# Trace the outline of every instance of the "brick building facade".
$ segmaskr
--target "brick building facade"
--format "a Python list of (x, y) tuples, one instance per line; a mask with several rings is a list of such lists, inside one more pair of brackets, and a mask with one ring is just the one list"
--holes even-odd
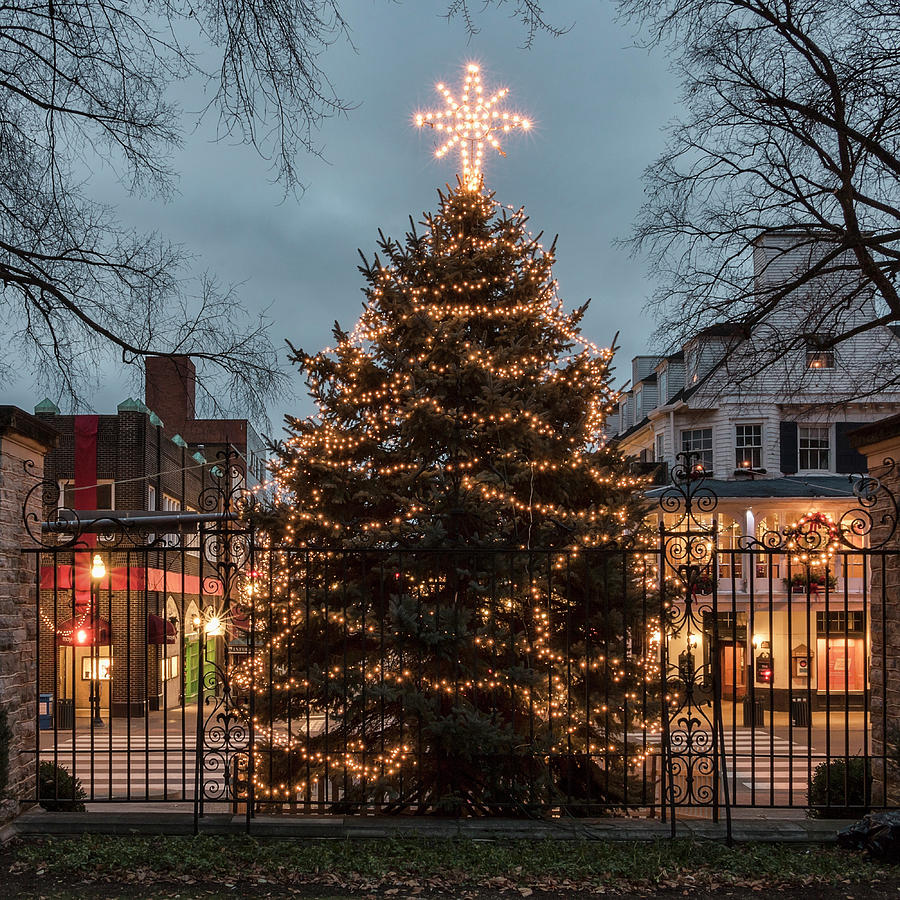
[[(46, 553), (41, 561), (40, 689), (57, 700), (58, 726), (69, 727), (77, 717), (136, 716), (191, 701), (197, 695), (204, 659), (216, 659), (216, 650), (200, 625), (204, 611), (222, 609), (225, 603), (221, 581), (216, 578), (215, 560), (201, 552), (197, 521), (184, 522), (192, 514), (215, 513), (221, 470), (216, 468), (220, 452), (229, 451), (238, 461), (252, 459), (253, 466), (238, 463), (243, 472), (259, 469), (262, 443), (246, 420), (194, 419), (194, 374), (189, 358), (154, 358), (148, 362), (146, 395), (159, 404), (159, 410), (131, 398), (120, 403), (115, 415), (63, 415), (48, 401), (38, 405), (34, 413), (58, 432), (58, 447), (46, 456), (45, 477), (59, 486), (58, 513), (49, 508), (44, 513), (87, 521), (110, 518), (130, 523), (124, 533), (118, 526), (114, 543), (105, 538), (102, 527), (87, 530), (75, 546)], [(98, 556), (105, 573), (98, 577), (94, 565)]]

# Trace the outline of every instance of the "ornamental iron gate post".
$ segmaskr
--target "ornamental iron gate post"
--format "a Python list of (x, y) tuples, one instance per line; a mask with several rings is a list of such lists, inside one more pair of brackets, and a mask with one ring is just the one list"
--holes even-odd
[(236, 661), (245, 655), (252, 659), (255, 610), (251, 595), (254, 558), (254, 531), (249, 519), (256, 505), (256, 497), (246, 484), (246, 473), (231, 454), (222, 454), (213, 471), (214, 483), (200, 494), (199, 503), (201, 510), (223, 514), (220, 525), (201, 525), (199, 537), (199, 561), (204, 594), (223, 598), (220, 605), (207, 606), (200, 613), (201, 657), (197, 704), (197, 740), (195, 761), (194, 830), (196, 834), (207, 803), (229, 803), (236, 813), (240, 801), (245, 802), (246, 826), (248, 831), (253, 808), (253, 762), (255, 685), (236, 678)]
[[(658, 498), (663, 517), (659, 527), (660, 543), (659, 583), (661, 636), (660, 649), (662, 751), (663, 759), (662, 809), (669, 815), (672, 836), (676, 835), (676, 808), (711, 806), (713, 820), (718, 822), (720, 804), (725, 810), (727, 839), (731, 841), (731, 813), (723, 730), (718, 645), (717, 602), (717, 521), (714, 515), (718, 500), (706, 483), (707, 477), (698, 456), (684, 452), (672, 470), (672, 483)], [(711, 621), (712, 643), (708, 664), (695, 652)], [(711, 591), (703, 590), (705, 578), (711, 580)], [(699, 596), (710, 592), (712, 599), (700, 601)], [(711, 517), (708, 525), (702, 517)]]

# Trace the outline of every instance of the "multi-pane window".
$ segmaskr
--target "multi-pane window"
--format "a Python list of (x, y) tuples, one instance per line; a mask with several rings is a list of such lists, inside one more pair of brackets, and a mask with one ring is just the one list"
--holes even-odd
[(655, 460), (659, 462), (664, 459), (664, 434), (657, 434), (655, 437)]
[(800, 425), (799, 430), (799, 470), (829, 470), (830, 430), (829, 426), (808, 426)]
[(157, 509), (157, 496), (156, 487), (153, 485), (148, 485), (148, 503), (147, 510), (153, 511)]
[[(162, 497), (162, 510), (166, 512), (181, 512), (181, 501), (163, 492)], [(181, 542), (181, 538), (179, 533), (170, 533), (163, 536), (163, 543), (169, 547), (178, 546)]]
[(807, 368), (814, 369), (834, 368), (835, 362), (834, 350), (829, 335), (816, 335), (807, 339), (806, 346), (806, 362)]
[[(184, 546), (193, 549), (198, 549), (200, 545), (200, 536), (198, 526), (194, 525), (192, 531), (186, 532), (184, 535)], [(197, 510), (189, 505), (186, 505), (185, 510), (190, 513), (197, 513)]]
[[(738, 580), (743, 578), (743, 555), (740, 551), (742, 530), (740, 524), (724, 515), (719, 522), (718, 555), (718, 577), (730, 582), (732, 578)], [(726, 590), (731, 591), (731, 583), (726, 585)]]
[(710, 473), (713, 469), (713, 455), (712, 428), (701, 428), (699, 429), (686, 429), (681, 432), (681, 448), (683, 452), (691, 454), (690, 460), (691, 466), (698, 466)]
[(863, 610), (840, 610), (816, 611), (816, 627), (818, 635), (831, 634), (849, 634), (856, 635), (865, 634), (865, 619)]
[[(784, 558), (782, 554), (765, 552), (755, 554), (755, 578), (767, 580), (770, 576), (775, 584), (781, 578)], [(786, 523), (776, 512), (756, 522), (756, 540), (763, 546), (769, 546), (780, 543), (781, 530)]]
[(736, 468), (762, 468), (762, 425), (757, 424), (749, 425), (736, 425), (735, 451), (736, 455)]
[(665, 404), (668, 400), (668, 374), (667, 369), (663, 369), (663, 371), (659, 373), (658, 381), (659, 389), (659, 400), (661, 404)]
[[(60, 492), (59, 502), (61, 507), (68, 509), (85, 509), (86, 493), (90, 488), (80, 487), (76, 489), (74, 481), (70, 480), (64, 480), (59, 482)], [(100, 510), (110, 510), (115, 508), (114, 503), (115, 492), (113, 480), (105, 480), (97, 483), (95, 487), (96, 493), (96, 504), (93, 508)]]

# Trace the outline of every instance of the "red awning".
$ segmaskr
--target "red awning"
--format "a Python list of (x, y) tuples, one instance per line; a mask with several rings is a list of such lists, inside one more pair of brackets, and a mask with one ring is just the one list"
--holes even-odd
[[(95, 646), (111, 644), (111, 627), (109, 621), (101, 617), (92, 618), (88, 616), (77, 616), (57, 626), (57, 644), (67, 646)], [(96, 629), (97, 640), (94, 639)]]
[(177, 632), (174, 624), (154, 614), (150, 613), (148, 616), (148, 644), (152, 645), (175, 644)]

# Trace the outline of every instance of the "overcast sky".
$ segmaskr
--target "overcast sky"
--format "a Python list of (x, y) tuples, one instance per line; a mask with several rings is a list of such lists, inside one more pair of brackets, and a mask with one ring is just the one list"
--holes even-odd
[[(330, 343), (333, 320), (352, 328), (362, 303), (357, 247), (371, 256), (379, 229), (401, 238), (409, 218), (436, 207), (436, 189), (456, 176), (456, 156), (433, 159), (434, 135), (410, 127), (414, 111), (440, 106), (433, 85), (442, 80), (455, 92), (467, 61), (479, 62), (486, 90), (508, 86), (507, 105), (530, 116), (536, 127), (505, 141), (506, 159), (487, 155), (486, 181), (503, 204), (525, 205), (533, 230), (559, 236), (556, 275), (568, 309), (593, 298), (583, 327), (589, 340), (605, 345), (620, 331), (617, 376), (626, 377), (630, 357), (645, 350), (654, 324), (641, 311), (651, 287), (643, 264), (612, 243), (626, 234), (642, 200), (641, 172), (663, 148), (663, 128), (676, 112), (676, 92), (661, 54), (634, 48), (630, 32), (614, 22), (611, 2), (568, 0), (546, 4), (557, 23), (574, 25), (563, 37), (538, 35), (531, 50), (522, 49), (523, 27), (509, 18), (511, 5), (479, 14), (480, 33), (469, 41), (462, 22), (441, 17), (447, 0), (349, 0), (344, 4), (356, 49), (341, 43), (330, 48), (322, 60), (340, 95), (358, 106), (346, 116), (327, 121), (319, 135), (325, 158), (308, 157), (300, 162), (306, 193), (283, 200), (282, 188), (269, 182), (266, 164), (247, 148), (211, 141), (213, 122), (190, 135), (175, 162), (180, 173), (178, 197), (167, 203), (125, 196), (113, 180), (98, 176), (95, 195), (118, 206), (123, 222), (143, 230), (154, 229), (195, 251), (198, 268), (208, 269), (227, 282), (237, 282), (249, 308), (269, 308), (277, 341), (287, 338), (310, 352)], [(96, 412), (110, 412), (123, 397), (139, 392), (129, 375), (115, 371), (91, 396)], [(294, 377), (294, 396), (272, 408), (269, 434), (280, 435), (283, 412), (306, 414), (312, 410), (300, 377)], [(8, 401), (30, 410), (40, 398), (25, 380), (7, 390)], [(199, 100), (184, 85), (182, 102), (189, 108)]]

